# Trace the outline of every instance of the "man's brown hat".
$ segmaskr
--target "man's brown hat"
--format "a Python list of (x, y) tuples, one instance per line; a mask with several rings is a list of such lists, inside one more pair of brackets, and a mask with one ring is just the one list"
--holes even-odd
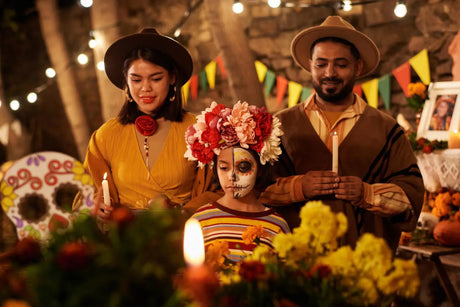
[(329, 37), (335, 37), (343, 39), (354, 45), (357, 49), (363, 62), (363, 68), (359, 78), (363, 77), (373, 72), (378, 66), (380, 59), (380, 54), (378, 49), (374, 42), (367, 36), (361, 32), (356, 30), (351, 24), (347, 22), (339, 16), (329, 16), (321, 25), (308, 28), (298, 33), (294, 38), (291, 44), (291, 53), (297, 64), (308, 71), (310, 71), (309, 61), (311, 58), (311, 47), (313, 43), (319, 39)]
[(112, 83), (119, 88), (123, 89), (124, 83), (123, 66), (127, 55), (131, 50), (139, 48), (145, 48), (157, 50), (168, 56), (175, 62), (178, 72), (175, 83), (181, 86), (188, 81), (192, 73), (193, 67), (192, 59), (187, 49), (178, 42), (171, 38), (160, 34), (154, 28), (145, 28), (139, 33), (126, 36), (119, 39), (112, 44), (105, 53), (104, 61), (106, 74)]

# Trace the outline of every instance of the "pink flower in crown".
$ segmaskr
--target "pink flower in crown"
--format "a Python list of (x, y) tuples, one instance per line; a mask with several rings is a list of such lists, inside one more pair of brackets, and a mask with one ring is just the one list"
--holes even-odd
[(192, 145), (197, 139), (196, 133), (197, 133), (196, 129), (195, 129), (194, 125), (190, 125), (185, 134), (185, 139), (187, 144)]
[(255, 130), (256, 124), (249, 110), (248, 103), (246, 102), (241, 103), (237, 102), (234, 106), (231, 114), (228, 118), (230, 124), (233, 125), (239, 139), (240, 146), (244, 148), (249, 148), (248, 144), (255, 144)]

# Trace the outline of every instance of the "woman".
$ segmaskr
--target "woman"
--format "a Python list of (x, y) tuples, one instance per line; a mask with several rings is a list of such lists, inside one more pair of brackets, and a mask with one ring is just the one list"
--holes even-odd
[(203, 232), (205, 247), (209, 250), (210, 246), (227, 242), (229, 251), (227, 259), (237, 262), (252, 252), (256, 245), (254, 241), (256, 236), (258, 243), (272, 248), (272, 239), (276, 234), (290, 232), (287, 222), (271, 208), (267, 207), (258, 198), (259, 194), (266, 186), (266, 162), (275, 162), (281, 153), (279, 136), (283, 133), (279, 128), (280, 124), (277, 118), (272, 116), (263, 109), (259, 109), (246, 103), (236, 103), (232, 109), (213, 102), (210, 108), (206, 109), (198, 118), (198, 122), (187, 131), (186, 138), (188, 149), (186, 155), (190, 160), (198, 160), (202, 165), (214, 161), (214, 172), (217, 176), (224, 195), (215, 201), (200, 207), (192, 217), (200, 222)]
[(429, 130), (438, 130), (445, 131), (449, 130), (453, 111), (453, 107), (456, 101), (449, 95), (443, 95), (438, 98), (435, 106), (435, 110), (431, 119), (430, 123)]
[[(134, 210), (142, 210), (148, 208), (151, 201), (160, 197), (165, 198), (169, 206), (181, 206), (207, 189), (212, 175), (207, 176), (207, 169), (198, 169), (196, 163), (188, 161), (183, 157), (187, 147), (183, 139), (187, 127), (196, 121), (195, 116), (183, 110), (182, 103), (181, 87), (190, 77), (193, 67), (191, 56), (183, 46), (171, 38), (161, 35), (154, 29), (144, 29), (139, 33), (127, 36), (118, 40), (109, 47), (104, 58), (106, 74), (113, 84), (124, 91), (126, 98), (117, 118), (110, 119), (94, 132), (91, 138), (84, 163), (96, 186), (95, 206), (93, 212), (101, 221), (106, 222), (110, 217), (113, 206), (122, 205)], [(106, 176), (111, 204), (102, 199), (101, 183)]]

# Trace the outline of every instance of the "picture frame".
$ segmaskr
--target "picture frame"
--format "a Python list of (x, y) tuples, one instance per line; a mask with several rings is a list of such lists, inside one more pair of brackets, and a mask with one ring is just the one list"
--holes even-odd
[(449, 131), (459, 130), (460, 122), (460, 81), (449, 81), (445, 82), (434, 82), (429, 85), (428, 92), (428, 97), (425, 102), (417, 132), (417, 138), (421, 138), (423, 137), (429, 140), (448, 140)]

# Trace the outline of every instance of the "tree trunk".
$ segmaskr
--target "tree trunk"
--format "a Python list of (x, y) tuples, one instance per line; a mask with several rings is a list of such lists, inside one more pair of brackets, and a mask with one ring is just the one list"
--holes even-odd
[(39, 15), (42, 34), (52, 66), (56, 72), (57, 83), (63, 104), (74, 138), (79, 155), (78, 159), (83, 159), (86, 153), (86, 149), (89, 141), (89, 130), (82, 106), (81, 99), (78, 92), (73, 68), (68, 53), (62, 33), (59, 31), (62, 29), (59, 24), (59, 16), (57, 6), (57, 0), (37, 0), (36, 5)]
[[(91, 9), (91, 16), (92, 26), (94, 30), (94, 37), (98, 42), (97, 46), (93, 49), (94, 53), (95, 65), (104, 59), (104, 55), (109, 45), (119, 38), (119, 21), (117, 12), (118, 10), (118, 5), (117, 0), (99, 0), (93, 2)], [(117, 115), (122, 104), (123, 92), (111, 83), (104, 71), (99, 71), (96, 66), (96, 73), (98, 82), (99, 92), (101, 100), (102, 116), (104, 121), (105, 121)]]
[[(4, 98), (4, 93), (1, 72), (0, 75), (0, 100), (2, 103), (0, 107), (0, 131), (1, 135), (0, 140), (5, 147), (6, 151), (6, 160), (16, 160), (30, 153), (31, 147), (31, 135), (19, 121), (13, 117), (8, 109), (6, 100)], [(0, 59), (0, 66), (1, 64), (1, 57)], [(1, 163), (6, 161), (0, 161)]]
[(258, 78), (252, 53), (248, 45), (248, 41), (239, 21), (232, 10), (233, 0), (223, 0), (219, 1), (211, 0), (205, 0), (206, 10), (209, 22), (212, 28), (213, 36), (227, 72), (230, 92), (236, 101), (241, 100), (260, 107), (265, 106), (265, 101), (262, 88)]

